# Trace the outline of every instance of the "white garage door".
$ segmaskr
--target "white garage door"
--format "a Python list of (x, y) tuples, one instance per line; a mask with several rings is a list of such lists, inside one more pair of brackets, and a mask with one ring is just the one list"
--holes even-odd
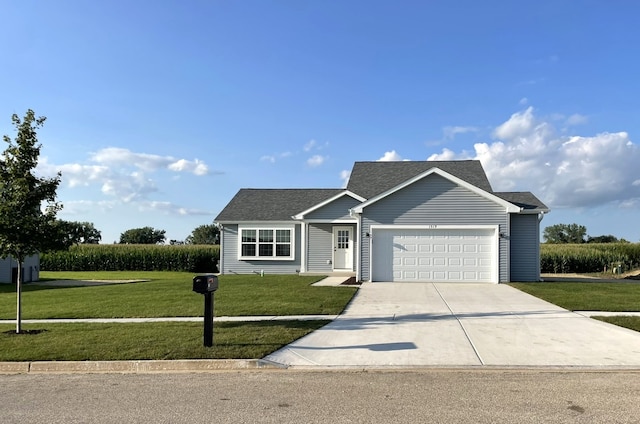
[(497, 282), (497, 268), (495, 259), (496, 231), (492, 229), (373, 229), (372, 234), (372, 281), (425, 282)]

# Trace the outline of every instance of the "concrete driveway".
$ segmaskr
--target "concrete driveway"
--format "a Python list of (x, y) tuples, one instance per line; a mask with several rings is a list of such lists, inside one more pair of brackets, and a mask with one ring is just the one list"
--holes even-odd
[(621, 367), (640, 368), (640, 333), (604, 323), (566, 310), (519, 291), (507, 285), (434, 283), (364, 283), (344, 313), (333, 322), (264, 358), (269, 361), (293, 367), (393, 367), (422, 366), (534, 366)]

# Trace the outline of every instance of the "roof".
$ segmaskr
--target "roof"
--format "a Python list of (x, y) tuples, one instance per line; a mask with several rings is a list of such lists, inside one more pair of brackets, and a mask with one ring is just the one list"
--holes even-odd
[(493, 194), (513, 204), (522, 208), (524, 213), (528, 211), (533, 213), (534, 211), (537, 212), (541, 211), (548, 212), (549, 208), (533, 194), (529, 192), (494, 192)]
[(433, 168), (438, 168), (487, 192), (493, 193), (491, 186), (480, 162), (476, 160), (467, 160), (465, 161), (410, 161), (388, 162), (355, 162), (352, 170), (347, 189), (361, 196), (369, 199), (403, 183), (408, 180)]
[(344, 189), (241, 189), (226, 206), (214, 220), (218, 222), (239, 221), (285, 221), (292, 220), (292, 216), (304, 211), (344, 191)]
[(493, 192), (492, 188), (480, 161), (476, 160), (465, 161), (412, 161), (390, 162), (355, 162), (346, 189), (241, 189), (214, 220), (218, 222), (255, 221), (292, 221), (292, 217), (314, 209), (344, 193), (356, 195), (369, 201), (376, 201), (376, 197), (399, 187), (413, 179), (434, 169), (442, 171), (485, 192), (487, 196), (501, 199), (522, 209), (522, 213), (548, 212), (549, 208), (530, 192)]

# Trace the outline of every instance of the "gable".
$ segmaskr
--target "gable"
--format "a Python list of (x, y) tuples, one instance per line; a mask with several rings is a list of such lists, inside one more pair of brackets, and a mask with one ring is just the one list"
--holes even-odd
[(391, 162), (355, 162), (346, 189), (368, 199), (375, 197), (405, 182), (434, 168), (441, 170), (487, 192), (492, 192), (491, 186), (480, 162), (476, 160), (466, 161), (413, 161)]
[(349, 210), (367, 199), (363, 198), (345, 190), (341, 193), (325, 201), (313, 206), (313, 207), (298, 214), (293, 218), (301, 220), (303, 219), (312, 220), (327, 220), (350, 219)]
[[(366, 208), (398, 192), (408, 189), (413, 185), (424, 180), (433, 175), (438, 176), (448, 181), (453, 184), (462, 188), (503, 208), (508, 212), (520, 212), (521, 208), (497, 196), (448, 173), (437, 168), (431, 168), (425, 172), (414, 177), (364, 202), (353, 209), (353, 212), (360, 213)], [(416, 201), (422, 204), (425, 200), (420, 193), (416, 193)]]

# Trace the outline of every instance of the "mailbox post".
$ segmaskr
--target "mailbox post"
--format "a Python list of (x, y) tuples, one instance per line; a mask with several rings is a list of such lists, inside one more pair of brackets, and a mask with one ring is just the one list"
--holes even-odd
[(204, 295), (204, 333), (203, 338), (205, 347), (209, 347), (213, 346), (213, 332), (214, 298), (214, 293), (218, 288), (218, 280), (216, 276), (212, 275), (201, 275), (193, 278), (193, 291)]

